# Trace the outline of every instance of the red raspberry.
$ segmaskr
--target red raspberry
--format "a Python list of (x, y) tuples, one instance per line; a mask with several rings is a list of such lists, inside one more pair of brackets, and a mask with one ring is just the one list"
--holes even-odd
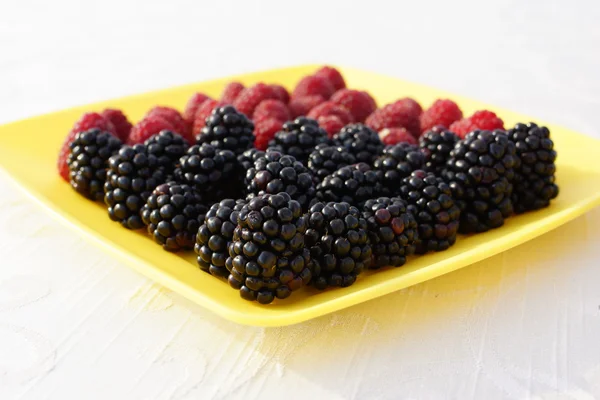
[(404, 109), (408, 110), (409, 113), (413, 115), (420, 116), (423, 112), (423, 110), (420, 104), (415, 100), (411, 98), (406, 97), (398, 100), (393, 103), (394, 104), (401, 104)]
[(128, 138), (128, 142), (127, 143), (131, 145), (145, 142), (147, 139), (163, 130), (169, 130), (177, 132), (172, 123), (162, 116), (157, 113), (153, 114), (150, 114), (145, 117), (135, 125), (134, 125)]
[(323, 77), (329, 80), (333, 87), (335, 91), (346, 88), (346, 84), (343, 77), (340, 72), (336, 69), (332, 67), (328, 66), (324, 66), (318, 70), (318, 71), (313, 75)]
[(126, 116), (121, 110), (115, 109), (106, 109), (102, 111), (101, 115), (114, 126), (116, 135), (122, 142), (126, 141), (132, 127), (131, 123)]
[(386, 145), (393, 145), (399, 143), (407, 143), (417, 145), (417, 141), (413, 135), (409, 131), (404, 128), (400, 127), (401, 128), (386, 128), (379, 132), (380, 137), (382, 138), (382, 142)]
[(296, 86), (292, 94), (292, 97), (300, 97), (314, 95), (322, 95), (325, 99), (329, 99), (333, 94), (335, 90), (331, 82), (327, 78), (320, 76), (306, 76), (300, 80)]
[(270, 86), (276, 94), (278, 99), (280, 100), (284, 103), (287, 104), (289, 103), (290, 97), (289, 93), (286, 88), (280, 85), (275, 84), (271, 84)]
[(342, 122), (345, 125), (353, 122), (353, 116), (349, 111), (335, 103), (331, 101), (326, 101), (311, 109), (307, 116), (313, 119), (318, 119), (319, 117), (333, 115), (338, 117)]
[(389, 104), (371, 114), (366, 120), (366, 125), (379, 132), (385, 128), (392, 128), (403, 127), (407, 129), (413, 136), (418, 137), (420, 133), (420, 124), (419, 117), (414, 106), (411, 102), (401, 101), (395, 103)]
[(69, 154), (70, 154), (70, 143), (75, 137), (77, 133), (89, 130), (90, 129), (97, 128), (111, 133), (117, 136), (115, 127), (111, 122), (100, 114), (93, 112), (83, 114), (81, 118), (76, 122), (62, 144), (59, 154), (57, 165), (58, 170), (61, 177), (68, 182), (69, 180), (69, 169), (66, 162)]
[(476, 129), (489, 130), (500, 129), (504, 129), (504, 125), (502, 120), (496, 116), (496, 114), (487, 110), (481, 110), (483, 111), (478, 111), (468, 118), (464, 118), (451, 124), (452, 125), (448, 128), (462, 139), (470, 132)]
[(221, 101), (227, 104), (233, 104), (233, 103), (241, 92), (243, 91), (245, 87), (242, 83), (233, 81), (227, 84), (225, 87), (221, 96)]
[(200, 134), (201, 129), (206, 125), (206, 120), (210, 115), (215, 108), (223, 106), (227, 104), (226, 102), (209, 99), (202, 104), (197, 110), (195, 116), (192, 131), (194, 136)]
[(254, 132), (255, 136), (255, 147), (260, 150), (266, 150), (268, 146), (269, 141), (273, 139), (276, 133), (281, 130), (283, 126), (283, 122), (275, 118), (266, 118), (255, 122), (255, 128)]
[(367, 117), (376, 110), (377, 106), (375, 101), (366, 91), (362, 91), (347, 89), (341, 89), (334, 93), (330, 100), (347, 109), (352, 115), (355, 122), (364, 122)]
[(183, 116), (186, 122), (191, 126), (193, 123), (195, 114), (198, 108), (202, 103), (211, 98), (206, 95), (202, 93), (195, 93), (188, 101), (185, 107), (184, 111)]
[(344, 122), (337, 116), (332, 114), (330, 115), (326, 115), (318, 117), (317, 122), (319, 123), (320, 127), (324, 129), (328, 133), (328, 137), (331, 138), (345, 126)]
[(272, 99), (278, 99), (277, 93), (273, 89), (272, 87), (263, 83), (259, 83), (241, 91), (233, 103), (233, 106), (240, 112), (244, 114), (250, 119), (255, 109), (263, 100)]
[(447, 128), (453, 123), (463, 118), (462, 112), (456, 103), (451, 100), (445, 99), (438, 99), (420, 117), (421, 131), (423, 134), (437, 125), (441, 125)]
[(326, 99), (319, 95), (314, 95), (310, 96), (306, 96), (294, 98), (290, 99), (289, 108), (293, 119), (299, 116), (304, 116), (308, 114), (311, 109), (326, 101)]
[(256, 108), (253, 114), (253, 120), (257, 121), (258, 120), (270, 118), (274, 118), (284, 122), (288, 121), (290, 118), (290, 113), (288, 108), (282, 101), (273, 99), (269, 99), (261, 102)]

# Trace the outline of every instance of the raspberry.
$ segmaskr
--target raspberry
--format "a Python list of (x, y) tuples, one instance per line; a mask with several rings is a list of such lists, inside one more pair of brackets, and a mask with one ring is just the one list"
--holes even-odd
[(331, 138), (341, 130), (345, 125), (339, 117), (335, 115), (325, 115), (327, 116), (322, 116), (317, 119), (318, 124), (319, 123), (320, 127), (324, 129), (327, 133), (329, 138)]
[(406, 97), (398, 100), (393, 103), (394, 104), (402, 104), (402, 107), (408, 110), (413, 115), (415, 115), (420, 116), (423, 112), (423, 110), (420, 104), (415, 100), (411, 98)]
[(421, 132), (424, 133), (430, 130), (437, 125), (440, 125), (447, 128), (453, 123), (463, 118), (462, 112), (456, 103), (451, 100), (445, 99), (438, 99), (420, 117), (421, 128)]
[(348, 124), (353, 122), (353, 116), (349, 111), (335, 103), (331, 101), (327, 101), (322, 103), (310, 110), (307, 117), (317, 119), (322, 116), (326, 116), (333, 115), (338, 117), (344, 124)]
[(336, 69), (332, 67), (328, 66), (324, 66), (318, 70), (314, 75), (328, 79), (334, 88), (335, 91), (346, 88), (346, 84), (343, 77), (340, 72)]
[(295, 118), (299, 116), (306, 116), (311, 109), (326, 101), (326, 99), (319, 95), (312, 95), (310, 96), (296, 97), (291, 99), (288, 106), (290, 110), (292, 118)]
[(377, 106), (375, 101), (366, 91), (362, 91), (347, 89), (341, 89), (334, 93), (330, 100), (347, 109), (353, 116), (354, 122), (364, 122), (369, 115), (376, 110)]
[(221, 96), (221, 102), (227, 104), (231, 104), (235, 101), (238, 96), (245, 88), (243, 84), (239, 82), (234, 81), (227, 84), (225, 87)]
[(274, 84), (271, 85), (271, 87), (276, 94), (278, 99), (280, 100), (284, 103), (287, 104), (289, 103), (290, 97), (289, 93), (286, 88), (280, 85)]
[(69, 182), (69, 169), (67, 163), (67, 159), (70, 153), (70, 144), (74, 139), (77, 133), (89, 130), (95, 128), (113, 133), (116, 137), (116, 130), (112, 123), (101, 115), (97, 113), (85, 113), (75, 124), (65, 139), (59, 152), (57, 167), (60, 175), (65, 181)]
[(203, 103), (198, 108), (194, 117), (192, 132), (194, 135), (198, 135), (203, 127), (206, 125), (206, 120), (211, 114), (214, 109), (226, 105), (226, 102), (209, 99)]
[(260, 120), (255, 123), (255, 129), (254, 133), (256, 138), (255, 141), (255, 147), (260, 150), (266, 150), (268, 146), (269, 141), (273, 139), (276, 133), (281, 130), (283, 126), (283, 122), (275, 118), (266, 118)]
[(375, 111), (366, 119), (366, 125), (377, 131), (381, 131), (385, 128), (393, 128), (402, 127), (409, 131), (413, 136), (418, 137), (420, 133), (420, 124), (418, 110), (414, 105), (410, 99), (406, 99), (387, 105), (382, 108)]
[(333, 94), (335, 90), (331, 82), (327, 78), (320, 76), (306, 76), (300, 80), (296, 86), (292, 94), (292, 97), (297, 97), (313, 95), (322, 95), (325, 99), (329, 99)]
[(179, 111), (175, 109), (170, 107), (160, 106), (154, 106), (146, 115), (146, 117), (153, 116), (159, 116), (163, 118), (169, 122), (172, 126), (174, 131), (179, 134), (190, 143), (194, 143), (194, 138), (191, 132), (190, 127), (183, 117)]
[(487, 110), (481, 110), (483, 111), (478, 111), (468, 118), (464, 118), (451, 124), (449, 130), (455, 133), (463, 140), (467, 134), (477, 129), (482, 130), (487, 130), (504, 129), (504, 125), (502, 120), (496, 116), (496, 114)]
[(191, 126), (194, 121), (194, 117), (197, 110), (205, 101), (211, 98), (202, 93), (195, 93), (188, 101), (185, 107), (184, 111), (183, 116), (187, 123)]
[(386, 128), (379, 132), (380, 137), (382, 138), (382, 142), (386, 145), (393, 145), (399, 143), (407, 143), (415, 145), (417, 144), (417, 141), (411, 133), (407, 129), (400, 127), (402, 128)]
[(123, 142), (125, 142), (131, 131), (132, 125), (122, 111), (117, 109), (106, 109), (102, 111), (101, 115), (113, 125), (115, 129), (117, 137)]
[(152, 136), (163, 130), (167, 130), (176, 131), (173, 125), (167, 119), (157, 114), (152, 115), (148, 115), (136, 124), (132, 129), (128, 139), (128, 144), (132, 145), (134, 144), (143, 143)]
[(284, 122), (290, 119), (290, 113), (288, 108), (282, 101), (273, 99), (269, 99), (267, 100), (263, 100), (256, 108), (252, 116), (253, 120), (257, 121), (263, 119), (270, 118), (274, 118)]
[(263, 100), (272, 99), (278, 99), (276, 92), (269, 86), (263, 83), (259, 83), (250, 87), (243, 89), (236, 98), (232, 105), (239, 111), (250, 118), (252, 116), (255, 109)]

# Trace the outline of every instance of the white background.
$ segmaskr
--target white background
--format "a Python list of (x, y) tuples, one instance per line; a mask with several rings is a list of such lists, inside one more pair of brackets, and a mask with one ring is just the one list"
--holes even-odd
[[(359, 399), (600, 399), (600, 210), (596, 210), (543, 237), (481, 263), (406, 290), (307, 323), (279, 329), (250, 328), (233, 324), (155, 285), (58, 224), (22, 195), (5, 175), (0, 177), (0, 399), (177, 399), (218, 398)], [(367, 1), (354, 6), (349, 2), (303, 1), (155, 1), (135, 2), (107, 0), (101, 2), (2, 0), (0, 4), (0, 123), (104, 99), (260, 69), (304, 63), (326, 62), (362, 68), (433, 86), (527, 114), (600, 138), (600, 1)], [(464, 284), (464, 276), (479, 276), (478, 285)], [(531, 253), (537, 254), (536, 262), (523, 262)]]

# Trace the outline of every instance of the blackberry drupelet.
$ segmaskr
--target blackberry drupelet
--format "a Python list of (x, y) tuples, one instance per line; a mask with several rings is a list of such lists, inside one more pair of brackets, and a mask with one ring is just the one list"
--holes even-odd
[(348, 124), (340, 132), (333, 136), (333, 143), (337, 146), (342, 146), (355, 156), (358, 162), (364, 162), (370, 164), (383, 152), (384, 146), (377, 132), (362, 124)]
[(339, 169), (332, 174), (325, 177), (322, 182), (317, 185), (316, 198), (322, 202), (346, 202), (357, 207), (361, 207), (367, 200), (387, 194), (388, 192), (383, 185), (383, 173), (380, 171), (372, 170), (368, 164), (363, 162), (343, 167)]
[(547, 207), (551, 200), (557, 197), (559, 189), (555, 182), (556, 167), (555, 162), (557, 155), (548, 128), (538, 126), (534, 123), (524, 124), (520, 123), (508, 132), (509, 138), (515, 144), (517, 158), (513, 188), (512, 199), (516, 214)]
[(189, 185), (196, 190), (208, 201), (219, 200), (228, 197), (238, 197), (228, 195), (238, 194), (234, 192), (240, 188), (236, 183), (239, 179), (239, 170), (237, 160), (235, 155), (231, 150), (221, 149), (210, 144), (204, 143), (205, 144), (191, 146), (188, 150), (185, 155), (180, 158), (180, 164), (175, 170), (175, 176), (178, 181)]
[(421, 136), (419, 140), (419, 145), (425, 157), (424, 170), (434, 173), (439, 176), (445, 167), (447, 161), (450, 157), (450, 153), (459, 139), (457, 135), (450, 131), (445, 129), (437, 129), (435, 127)]
[(164, 130), (146, 140), (144, 144), (147, 148), (148, 154), (154, 155), (157, 159), (159, 165), (164, 171), (167, 176), (172, 175), (181, 157), (185, 154), (189, 147), (189, 145), (185, 139), (180, 135), (168, 130)]
[(193, 248), (197, 232), (201, 222), (208, 208), (202, 202), (202, 197), (194, 190), (190, 186), (171, 181), (157, 186), (150, 195), (141, 211), (142, 220), (147, 227), (148, 233), (152, 235), (155, 241), (169, 251), (175, 251)]
[(295, 290), (308, 283), (312, 276), (312, 267), (309, 250), (304, 247), (304, 236), (307, 226), (307, 220), (302, 214), (302, 207), (286, 193), (272, 195), (267, 194), (256, 197), (243, 207), (238, 216), (238, 225), (234, 231), (233, 240), (229, 246), (229, 257), (225, 263), (230, 273), (228, 281), (233, 288), (239, 290), (242, 298), (264, 304), (271, 303), (275, 298), (285, 299)]
[(443, 178), (450, 186), (454, 200), (461, 211), (459, 233), (483, 232), (503, 225), (504, 219), (513, 214), (513, 205), (511, 199), (512, 189), (512, 182), (514, 178), (514, 167), (516, 163), (515, 146), (509, 139), (505, 131), (497, 130), (493, 131), (475, 130), (467, 135), (464, 140), (458, 141), (451, 153), (446, 168), (443, 173)]
[(355, 282), (357, 277), (362, 271), (370, 266), (372, 253), (371, 246), (367, 234), (367, 223), (357, 208), (347, 203), (324, 203), (318, 202), (311, 207), (308, 214), (308, 228), (305, 235), (305, 246), (309, 248), (314, 267), (312, 283), (316, 288), (322, 290), (329, 286), (346, 287), (351, 285)]
[(354, 164), (357, 162), (356, 157), (341, 146), (331, 146), (324, 144), (322, 144), (317, 146), (309, 156), (308, 161), (308, 168), (311, 172), (317, 183), (322, 181), (326, 176), (332, 174), (342, 167)]
[(377, 157), (373, 164), (374, 169), (381, 172), (383, 179), (383, 184), (387, 189), (391, 195), (397, 195), (401, 180), (409, 175), (414, 171), (422, 168), (424, 163), (425, 158), (423, 154), (417, 146), (406, 143), (399, 143), (391, 146), (386, 146), (381, 156)]
[(206, 124), (201, 130), (200, 134), (196, 136), (197, 144), (210, 144), (219, 149), (224, 149), (232, 151), (237, 155), (241, 154), (246, 150), (253, 147), (255, 138), (253, 133), (254, 129), (254, 125), (252, 121), (243, 114), (237, 111), (233, 106), (229, 105), (213, 109), (211, 114), (206, 120)]
[(202, 270), (218, 277), (228, 277), (229, 273), (225, 265), (228, 255), (228, 247), (233, 238), (233, 234), (238, 222), (238, 214), (242, 207), (247, 204), (245, 200), (224, 199), (221, 202), (213, 204), (210, 209), (206, 214), (202, 223), (197, 232), (194, 250), (197, 255), (197, 262)]
[(106, 180), (106, 172), (108, 164), (108, 160), (121, 146), (121, 141), (117, 138), (108, 132), (104, 132), (98, 129), (92, 129), (78, 133), (70, 144), (71, 151), (67, 159), (67, 163), (69, 170), (70, 184), (77, 192), (90, 199), (96, 201), (102, 200), (104, 195), (103, 186)]
[(445, 250), (455, 243), (459, 224), (460, 212), (459, 208), (455, 205), (449, 185), (440, 178), (431, 173), (420, 170), (413, 172), (410, 176), (403, 179), (400, 188), (399, 194), (407, 203), (407, 210), (414, 215), (418, 225), (418, 239), (416, 243), (416, 253), (421, 254), (431, 251), (440, 251)]
[(329, 144), (330, 142), (326, 131), (320, 127), (317, 121), (313, 119), (305, 117), (299, 117), (294, 120), (284, 123), (282, 130), (276, 133), (274, 137), (269, 143), (269, 148), (294, 157), (299, 161), (306, 165), (309, 156), (316, 146), (320, 144)]
[(367, 222), (368, 234), (371, 244), (374, 259), (370, 269), (376, 269), (387, 266), (399, 267), (405, 264), (406, 257), (414, 253), (416, 243), (418, 239), (417, 223), (414, 215), (408, 211), (404, 200), (396, 197), (382, 197), (368, 200), (363, 207), (363, 216)]
[(315, 188), (312, 176), (306, 167), (292, 156), (283, 154), (276, 151), (268, 150), (265, 154), (254, 162), (254, 166), (249, 169), (246, 173), (246, 181), (248, 182), (247, 191), (249, 198), (264, 194), (276, 194), (281, 192), (285, 192), (294, 200), (299, 202), (303, 210), (307, 210), (311, 201), (315, 196)]
[(140, 229), (145, 227), (140, 215), (140, 211), (154, 188), (165, 181), (164, 171), (160, 167), (158, 160), (154, 155), (148, 154), (146, 146), (141, 144), (137, 144), (133, 146), (124, 146), (113, 156), (109, 160), (109, 169), (107, 173), (107, 180), (104, 186), (104, 201), (108, 207), (109, 217), (114, 221), (118, 221), (125, 227), (129, 229)]
[(259, 158), (265, 156), (265, 151), (259, 150), (255, 148), (252, 148), (245, 151), (241, 154), (237, 156), (238, 166), (239, 164), (241, 178), (240, 181), (245, 189), (250, 183), (246, 178), (246, 174), (248, 170), (254, 166), (254, 162)]

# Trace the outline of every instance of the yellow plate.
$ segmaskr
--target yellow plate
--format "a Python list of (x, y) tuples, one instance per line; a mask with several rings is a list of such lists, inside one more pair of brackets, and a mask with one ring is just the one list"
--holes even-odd
[[(134, 122), (151, 107), (158, 104), (183, 108), (188, 98), (197, 90), (217, 97), (228, 81), (238, 80), (246, 84), (262, 81), (282, 84), (290, 89), (303, 76), (313, 72), (318, 66), (300, 66), (241, 75), (99, 103), (37, 117), (0, 127), (0, 164), (34, 199), (67, 222), (79, 232), (112, 252), (141, 273), (225, 318), (244, 324), (264, 326), (279, 326), (297, 323), (357, 304), (439, 276), (496, 254), (542, 234), (578, 216), (600, 203), (600, 142), (560, 127), (549, 124), (558, 153), (557, 173), (560, 195), (549, 208), (509, 219), (503, 227), (483, 234), (460, 238), (449, 251), (412, 258), (404, 267), (365, 273), (352, 287), (318, 292), (308, 288), (295, 293), (287, 300), (266, 306), (245, 301), (224, 282), (199, 270), (193, 253), (174, 255), (163, 250), (144, 234), (131, 232), (110, 221), (102, 205), (83, 199), (58, 176), (55, 167), (58, 150), (67, 132), (83, 112), (100, 110), (109, 106), (123, 109)], [(388, 77), (349, 68), (340, 68), (349, 86), (369, 90), (380, 105), (410, 95), (426, 107), (438, 98), (453, 98), (467, 115), (478, 109), (493, 109), (510, 126), (517, 122), (540, 121), (437, 90)]]

